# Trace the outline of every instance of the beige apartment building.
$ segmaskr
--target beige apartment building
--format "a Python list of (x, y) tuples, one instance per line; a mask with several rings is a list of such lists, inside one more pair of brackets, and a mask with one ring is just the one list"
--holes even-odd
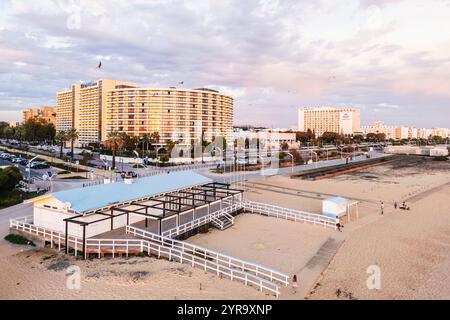
[(136, 87), (135, 83), (104, 79), (99, 80), (91, 82), (72, 85), (70, 90), (58, 92), (57, 95), (56, 130), (68, 130), (74, 128), (79, 132), (79, 138), (76, 145), (82, 145), (104, 141), (107, 135), (105, 123), (106, 121), (106, 109), (107, 91), (117, 88), (132, 87)]
[(360, 112), (358, 109), (350, 108), (300, 108), (298, 112), (298, 131), (307, 131), (308, 129), (315, 132), (316, 136), (320, 136), (325, 132), (335, 132), (341, 134), (347, 135), (360, 132)]
[(31, 119), (42, 119), (49, 123), (56, 125), (56, 109), (55, 107), (43, 106), (45, 107), (34, 108), (30, 108), (23, 111), (23, 122), (25, 122)]
[(192, 139), (200, 139), (202, 135), (204, 140), (211, 141), (214, 136), (226, 136), (232, 131), (233, 115), (233, 97), (222, 94), (215, 90), (202, 88), (196, 89), (179, 89), (172, 88), (126, 88), (110, 90), (107, 95), (106, 132), (114, 131), (125, 132), (131, 136), (142, 136), (147, 133), (158, 132), (160, 136), (159, 144), (165, 144), (168, 140), (177, 141), (181, 144), (190, 144)]

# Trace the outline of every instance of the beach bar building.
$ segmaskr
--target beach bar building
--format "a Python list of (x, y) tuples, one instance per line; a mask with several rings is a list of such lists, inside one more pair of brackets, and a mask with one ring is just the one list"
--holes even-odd
[(34, 201), (33, 216), (33, 222), (35, 226), (63, 233), (66, 239), (71, 236), (84, 239), (95, 237), (123, 235), (125, 226), (136, 224), (155, 234), (161, 234), (180, 225), (184, 224), (242, 200), (242, 190), (233, 189), (227, 184), (214, 182), (208, 178), (191, 171), (181, 171), (139, 179), (80, 188), (57, 192), (38, 198)]

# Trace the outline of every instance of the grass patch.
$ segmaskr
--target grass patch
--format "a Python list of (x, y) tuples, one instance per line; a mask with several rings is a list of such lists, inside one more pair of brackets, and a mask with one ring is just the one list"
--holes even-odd
[(28, 245), (35, 246), (35, 244), (30, 240), (20, 235), (13, 234), (9, 234), (3, 238), (11, 243), (21, 245)]
[(65, 170), (64, 170), (57, 172), (58, 175), (62, 175), (69, 174), (72, 172)]

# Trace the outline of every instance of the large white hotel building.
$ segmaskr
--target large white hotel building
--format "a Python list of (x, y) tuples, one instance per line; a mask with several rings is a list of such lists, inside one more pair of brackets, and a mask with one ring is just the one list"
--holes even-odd
[(323, 108), (300, 108), (298, 111), (298, 130), (303, 131), (312, 130), (317, 136), (321, 136), (325, 132), (333, 132), (346, 135), (352, 134), (360, 132), (360, 112), (358, 109), (350, 108), (335, 108), (325, 107)]

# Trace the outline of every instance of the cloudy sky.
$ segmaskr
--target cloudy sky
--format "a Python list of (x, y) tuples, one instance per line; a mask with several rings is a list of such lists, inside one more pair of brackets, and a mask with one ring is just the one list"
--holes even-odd
[[(422, 127), (450, 127), (450, 0), (259, 0), (147, 0), (124, 1), (108, 0), (0, 0), (0, 120), (20, 120), (22, 108), (55, 103), (55, 92), (69, 88), (70, 83), (106, 78), (134, 81), (144, 86), (175, 86), (182, 80), (185, 88), (206, 87), (218, 89), (235, 97), (235, 123), (281, 127), (296, 126), (297, 108), (301, 106), (352, 106), (361, 108), (362, 125), (381, 119), (389, 124), (412, 125)], [(100, 59), (103, 63), (103, 71), (95, 68)]]

